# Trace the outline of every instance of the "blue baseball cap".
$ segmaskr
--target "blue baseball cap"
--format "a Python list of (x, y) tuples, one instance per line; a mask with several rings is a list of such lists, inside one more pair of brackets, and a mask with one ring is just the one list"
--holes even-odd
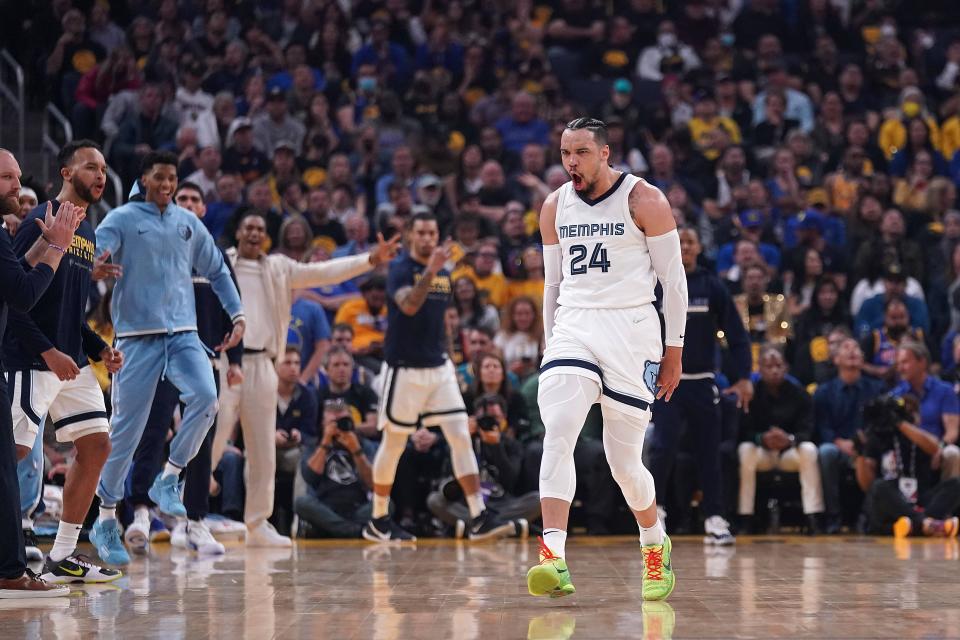
[(814, 229), (822, 232), (824, 222), (824, 218), (822, 214), (814, 208), (811, 208), (797, 215), (797, 226), (798, 230), (810, 230)]
[(633, 87), (632, 83), (628, 79), (624, 78), (620, 78), (615, 81), (613, 85), (614, 91), (618, 93), (624, 93), (628, 94), (632, 93)]
[(750, 209), (739, 214), (739, 220), (741, 228), (755, 228), (762, 227), (764, 222), (763, 215), (760, 211), (754, 209)]

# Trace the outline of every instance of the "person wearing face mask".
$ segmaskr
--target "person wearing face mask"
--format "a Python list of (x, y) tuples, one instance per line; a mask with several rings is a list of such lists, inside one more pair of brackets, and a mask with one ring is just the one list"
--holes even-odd
[(659, 24), (656, 45), (646, 47), (642, 52), (637, 64), (636, 73), (641, 79), (659, 82), (669, 75), (680, 75), (691, 70), (699, 68), (701, 64), (700, 60), (696, 53), (690, 46), (679, 41), (673, 21), (665, 20)]

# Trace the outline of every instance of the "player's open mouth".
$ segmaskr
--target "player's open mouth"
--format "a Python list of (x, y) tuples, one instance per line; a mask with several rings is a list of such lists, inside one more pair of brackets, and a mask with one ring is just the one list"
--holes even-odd
[(584, 182), (582, 177), (577, 174), (571, 174), (571, 178), (573, 182), (574, 189), (580, 190), (583, 186)]

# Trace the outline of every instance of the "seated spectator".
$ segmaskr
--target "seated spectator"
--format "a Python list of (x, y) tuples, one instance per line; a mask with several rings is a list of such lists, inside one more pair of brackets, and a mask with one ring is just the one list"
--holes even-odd
[(205, 201), (211, 203), (216, 202), (218, 198), (217, 181), (221, 174), (222, 159), (219, 149), (219, 145), (208, 145), (200, 148), (195, 161), (197, 169), (186, 177), (185, 181), (192, 182), (201, 188)]
[(929, 151), (921, 150), (915, 154), (911, 163), (907, 169), (904, 177), (895, 179), (893, 203), (910, 218), (928, 219), (931, 208), (930, 188), (934, 170), (933, 157)]
[(236, 242), (236, 235), (239, 230), (240, 223), (245, 216), (253, 210), (263, 216), (266, 221), (267, 234), (264, 239), (263, 251), (268, 253), (273, 247), (277, 246), (279, 239), (279, 230), (283, 220), (282, 214), (273, 204), (270, 185), (265, 177), (247, 185), (246, 194), (246, 204), (237, 208), (233, 216), (228, 222), (223, 235), (231, 244)]
[(284, 255), (298, 262), (302, 261), (314, 242), (314, 238), (309, 224), (304, 216), (297, 214), (292, 214), (287, 217), (281, 225), (278, 233), (279, 237), (279, 243), (275, 251)]
[[(353, 340), (354, 334), (352, 325), (341, 323), (333, 326), (331, 330), (330, 348), (339, 347), (353, 355)], [(351, 384), (358, 383), (371, 387), (374, 383), (375, 376), (374, 372), (358, 363), (354, 362), (351, 378)], [(318, 373), (318, 388), (324, 387), (329, 385), (329, 377), (322, 367)]]
[(505, 307), (501, 327), (494, 339), (494, 344), (501, 352), (509, 370), (522, 379), (538, 371), (539, 361), (543, 340), (541, 319), (538, 306), (530, 297), (516, 297)]
[(817, 283), (811, 295), (811, 305), (797, 317), (794, 330), (792, 373), (805, 384), (822, 382), (835, 375), (833, 364), (834, 349), (831, 341), (850, 336), (850, 320), (840, 299), (840, 293), (834, 281), (829, 278), (821, 278)]
[(861, 337), (883, 326), (884, 317), (887, 302), (895, 298), (901, 299), (906, 306), (910, 316), (910, 327), (927, 334), (930, 328), (929, 316), (926, 303), (923, 298), (915, 298), (906, 294), (906, 279), (899, 265), (893, 263), (887, 270), (883, 279), (884, 292), (867, 299), (863, 303), (854, 321), (855, 332)]
[(669, 20), (663, 20), (658, 26), (656, 44), (644, 48), (637, 62), (636, 73), (642, 80), (661, 81), (666, 76), (680, 76), (692, 70), (700, 67), (701, 61), (692, 47), (678, 40), (674, 23)]
[(332, 254), (334, 258), (339, 257), (355, 255), (366, 252), (369, 247), (370, 227), (369, 222), (364, 215), (357, 213), (353, 213), (347, 217), (343, 224), (343, 229), (346, 239), (346, 243), (337, 247)]
[(751, 139), (754, 154), (760, 161), (765, 162), (772, 159), (777, 148), (785, 141), (787, 133), (799, 127), (799, 121), (786, 117), (787, 99), (782, 91), (769, 91), (766, 96), (762, 119), (754, 125), (751, 135)]
[[(403, 145), (396, 148), (393, 152), (391, 158), (391, 171), (384, 174), (377, 179), (375, 189), (376, 199), (375, 203), (378, 207), (389, 202), (389, 187), (394, 184), (404, 188), (409, 191), (413, 185), (414, 178), (416, 171), (416, 160), (410, 147)], [(412, 191), (410, 194), (412, 199)]]
[(900, 344), (906, 339), (923, 340), (923, 332), (911, 330), (911, 323), (909, 311), (902, 298), (894, 298), (887, 300), (884, 306), (883, 327), (871, 331), (859, 341), (865, 357), (864, 373), (885, 381), (888, 385), (892, 384), (896, 374), (896, 352)]
[(493, 305), (484, 303), (477, 290), (477, 286), (472, 278), (464, 274), (454, 279), (453, 301), (460, 312), (461, 324), (464, 328), (482, 328), (492, 335), (499, 329), (499, 314)]
[(288, 535), (293, 511), (293, 502), (298, 492), (295, 486), (303, 446), (312, 447), (317, 441), (318, 407), (315, 393), (298, 381), (301, 374), (301, 358), (297, 346), (288, 345), (284, 357), (277, 363), (278, 385), (278, 399), (276, 429), (276, 469), (275, 502), (273, 523), (282, 535)]
[(935, 436), (917, 426), (919, 419), (919, 407), (916, 398), (908, 398), (904, 408), (886, 411), (881, 424), (866, 425), (866, 433), (861, 436), (856, 465), (857, 483), (867, 495), (865, 503), (869, 531), (874, 534), (905, 538), (909, 536), (956, 537), (958, 528), (957, 514), (960, 509), (960, 477), (939, 482), (931, 460), (940, 452), (940, 444)]
[(445, 329), (448, 347), (447, 348), (447, 354), (453, 364), (458, 367), (465, 362), (466, 344), (466, 338), (465, 333), (461, 328), (459, 312), (456, 306), (450, 304), (445, 311), (444, 319)]
[[(858, 279), (863, 278), (873, 282), (893, 264), (898, 264), (906, 277), (922, 281), (924, 274), (922, 250), (918, 244), (906, 237), (906, 226), (903, 215), (899, 210), (890, 208), (884, 212), (879, 228), (880, 234), (860, 246), (854, 262), (854, 276)], [(855, 288), (853, 295), (858, 293)]]
[(480, 243), (479, 249), (474, 256), (473, 264), (464, 266), (457, 269), (452, 273), (451, 278), (456, 281), (462, 278), (469, 278), (475, 285), (482, 299), (496, 307), (500, 307), (506, 302), (507, 288), (507, 283), (503, 273), (498, 271), (499, 261), (499, 254), (496, 241), (487, 240)]
[(266, 112), (253, 119), (253, 130), (254, 144), (262, 153), (273, 153), (279, 142), (288, 142), (292, 144), (296, 155), (300, 154), (306, 131), (304, 125), (288, 113), (287, 98), (284, 90), (279, 87), (274, 87), (267, 93), (266, 104)]
[(222, 167), (225, 172), (236, 174), (242, 178), (244, 184), (248, 184), (265, 176), (269, 172), (270, 164), (264, 152), (256, 148), (254, 144), (254, 133), (252, 121), (247, 117), (238, 117), (232, 122), (229, 128), (225, 143), (225, 151), (223, 156)]
[(499, 258), (503, 274), (508, 280), (507, 286), (508, 290), (513, 281), (524, 279), (525, 275), (522, 260), (522, 255), (526, 248), (531, 245), (531, 240), (526, 231), (525, 218), (526, 210), (523, 204), (517, 201), (507, 202), (504, 215), (500, 223)]
[(503, 358), (494, 352), (482, 353), (474, 355), (472, 368), (477, 374), (463, 393), (467, 411), (472, 414), (475, 407), (475, 401), (482, 396), (493, 394), (503, 398), (506, 411), (505, 416), (516, 437), (525, 438), (529, 429), (529, 420), (523, 399), (515, 390), (518, 386), (516, 377), (507, 370)]
[(518, 297), (525, 296), (537, 301), (538, 306), (543, 299), (544, 281), (544, 272), (543, 257), (539, 246), (534, 245), (526, 248), (522, 255), (522, 266), (525, 277), (521, 280), (509, 281), (507, 285), (507, 303)]
[(771, 114), (768, 102), (770, 96), (778, 94), (783, 98), (782, 110), (778, 110), (781, 120), (780, 124), (795, 122), (805, 133), (812, 133), (815, 123), (813, 106), (809, 96), (789, 86), (789, 77), (785, 63), (781, 59), (771, 62), (764, 71), (766, 75), (767, 87), (757, 95), (753, 103), (753, 124), (756, 126), (768, 121)]
[(62, 31), (57, 38), (53, 48), (46, 57), (45, 71), (53, 99), (62, 108), (67, 110), (72, 103), (78, 84), (82, 76), (89, 72), (107, 56), (107, 51), (88, 35), (86, 17), (79, 9), (71, 8), (62, 13), (60, 24)]
[(128, 47), (120, 46), (111, 51), (104, 62), (86, 73), (79, 80), (72, 109), (72, 120), (75, 138), (96, 138), (98, 131), (97, 123), (103, 117), (109, 99), (121, 91), (138, 89), (141, 83), (141, 77), (136, 67), (132, 53)]
[(216, 199), (207, 204), (207, 212), (203, 219), (204, 225), (216, 241), (221, 242), (227, 225), (243, 202), (242, 181), (238, 175), (223, 172), (216, 181)]
[(915, 423), (917, 427), (935, 437), (939, 441), (940, 449), (932, 458), (932, 468), (941, 470), (944, 479), (960, 476), (960, 449), (957, 444), (960, 433), (960, 403), (952, 385), (929, 373), (931, 355), (924, 344), (913, 340), (906, 340), (898, 346), (896, 357), (896, 368), (901, 380), (889, 393), (894, 397), (914, 396), (919, 402), (919, 421)]
[(293, 303), (291, 309), (291, 319), (287, 335), (287, 344), (298, 348), (300, 353), (301, 367), (300, 380), (302, 384), (317, 388), (317, 376), (331, 343), (331, 330), (325, 311), (319, 303), (299, 296)]
[(537, 106), (536, 99), (529, 93), (522, 91), (516, 94), (511, 103), (510, 115), (504, 117), (497, 121), (496, 129), (502, 138), (503, 146), (507, 152), (519, 154), (527, 144), (534, 143), (546, 146), (549, 142), (549, 125), (537, 116)]
[[(496, 354), (496, 348), (493, 341), (494, 333), (484, 328), (465, 328), (466, 338), (466, 347), (464, 361), (456, 370), (461, 392), (465, 394), (477, 378), (476, 363), (481, 356), (492, 354)], [(520, 381), (514, 373), (507, 369), (506, 376), (513, 388), (519, 388)]]
[[(757, 245), (763, 261), (769, 266), (779, 270), (781, 266), (781, 254), (779, 248), (775, 245), (761, 241), (767, 223), (762, 212), (750, 209), (739, 214), (738, 219), (741, 239), (749, 241)], [(716, 269), (721, 277), (726, 277), (728, 272), (734, 267), (734, 255), (739, 241), (731, 241), (721, 246), (716, 257)]]
[[(807, 272), (805, 264), (810, 257), (809, 249), (816, 251), (820, 262), (820, 274), (827, 274), (834, 279), (841, 291), (847, 289), (847, 260), (843, 250), (828, 241), (827, 233), (832, 221), (815, 208), (810, 208), (796, 215), (787, 222), (787, 228), (792, 228), (797, 245), (786, 251), (784, 256), (783, 275), (785, 282), (790, 282), (796, 277)], [(809, 304), (808, 298), (804, 303)], [(800, 286), (793, 289), (799, 290)]]
[(146, 84), (141, 87), (136, 109), (127, 115), (121, 123), (111, 148), (111, 165), (116, 167), (125, 185), (131, 185), (139, 175), (139, 167), (144, 156), (151, 151), (173, 149), (177, 128), (176, 122), (167, 118), (163, 113), (164, 99), (161, 87), (155, 84)]
[(825, 534), (839, 533), (842, 523), (840, 492), (843, 470), (853, 469), (856, 456), (855, 441), (863, 426), (862, 418), (864, 405), (882, 394), (883, 386), (880, 380), (862, 375), (864, 359), (862, 350), (856, 340), (848, 337), (842, 341), (832, 359), (837, 371), (837, 376), (819, 385), (813, 397), (813, 411), (817, 437), (820, 442), (819, 456), (825, 507)]
[(354, 329), (353, 346), (353, 353), (366, 365), (375, 370), (379, 370), (379, 363), (383, 355), (383, 345), (387, 323), (386, 292), (386, 282), (384, 276), (372, 275), (360, 285), (361, 297), (344, 302), (337, 312), (334, 322), (350, 325)]
[(328, 537), (359, 538), (363, 527), (370, 518), (372, 504), (368, 496), (373, 487), (372, 466), (364, 449), (362, 437), (356, 431), (349, 407), (343, 400), (333, 400), (325, 404), (322, 422), (322, 433), (319, 445), (305, 453), (302, 458), (301, 471), (307, 487), (306, 494), (296, 498), (294, 507), (297, 514), (317, 534)]
[[(354, 300), (360, 297), (359, 287), (353, 280), (335, 285), (329, 285), (300, 291), (298, 295), (314, 301), (321, 305), (327, 313), (328, 319), (332, 322), (342, 305), (348, 301)], [(307, 252), (304, 258), (304, 262), (321, 262), (330, 259), (330, 254), (321, 246), (316, 246)], [(353, 336), (353, 330), (351, 326), (351, 339)]]
[(380, 439), (377, 427), (377, 416), (378, 398), (367, 382), (360, 382), (360, 367), (356, 365), (352, 353), (342, 346), (337, 345), (330, 348), (324, 360), (324, 376), (318, 388), (318, 396), (320, 401), (321, 420), (325, 410), (326, 402), (332, 400), (342, 400), (349, 412), (355, 429), (364, 437), (370, 440)]
[[(485, 394), (476, 399), (470, 418), (470, 433), (474, 440), (481, 477), (481, 489), (486, 508), (496, 513), (513, 528), (512, 535), (524, 536), (529, 523), (540, 517), (539, 493), (535, 491), (524, 492), (520, 489), (522, 464), (524, 455), (523, 445), (516, 439), (514, 428), (507, 416), (506, 400), (501, 396), (494, 394)], [(447, 482), (441, 491), (434, 491), (427, 498), (427, 505), (433, 515), (454, 529), (456, 538), (462, 538), (471, 519), (468, 508), (462, 498), (462, 491), (456, 492), (457, 483)]]
[(756, 473), (776, 469), (787, 472), (800, 472), (801, 497), (809, 533), (820, 532), (818, 517), (824, 510), (822, 484), (817, 458), (817, 446), (811, 441), (813, 434), (813, 418), (810, 398), (802, 388), (786, 380), (786, 364), (781, 353), (776, 348), (766, 347), (760, 355), (760, 377), (747, 412), (741, 417), (739, 455), (740, 466), (740, 489), (738, 511), (747, 529), (751, 528), (755, 505)]
[(392, 182), (387, 189), (388, 201), (379, 205), (376, 210), (375, 219), (376, 228), (388, 238), (400, 232), (407, 226), (414, 215), (425, 213), (429, 213), (429, 207), (421, 204), (414, 203), (410, 188), (399, 182)]

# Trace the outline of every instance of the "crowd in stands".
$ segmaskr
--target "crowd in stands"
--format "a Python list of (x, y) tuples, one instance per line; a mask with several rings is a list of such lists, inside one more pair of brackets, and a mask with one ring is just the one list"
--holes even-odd
[[(799, 472), (800, 491), (785, 485), (810, 531), (871, 530), (886, 533), (904, 509), (886, 490), (898, 478), (918, 480), (919, 504), (946, 518), (960, 505), (930, 498), (943, 483), (957, 497), (960, 364), (960, 15), (950, 2), (879, 0), (263, 0), (160, 0), (150, 3), (57, 0), (44, 7), (13, 46), (26, 66), (35, 65), (47, 98), (69, 116), (76, 136), (103, 141), (109, 163), (129, 190), (144, 154), (160, 149), (177, 153), (180, 179), (198, 185), (206, 202), (205, 226), (223, 247), (234, 244), (238, 221), (249, 210), (264, 215), (269, 236), (263, 249), (308, 262), (364, 252), (378, 231), (390, 238), (417, 212), (431, 212), (453, 244), (453, 301), (446, 315), (449, 349), (471, 417), (485, 493), (503, 511), (534, 519), (543, 427), (537, 408), (537, 370), (543, 347), (541, 311), (544, 275), (537, 216), (545, 197), (568, 179), (559, 162), (559, 137), (567, 120), (589, 113), (607, 122), (612, 166), (641, 176), (666, 194), (679, 225), (695, 230), (702, 248), (700, 263), (725, 281), (751, 340), (756, 393), (745, 413), (725, 405), (724, 466), (728, 518), (740, 517), (741, 530), (765, 528), (751, 517), (759, 500), (758, 471)], [(387, 317), (383, 272), (362, 280), (296, 292), (288, 351), (280, 360), (276, 527), (288, 532), (296, 514), (302, 535), (356, 536), (369, 516), (370, 465), (377, 443), (378, 382)], [(463, 515), (441, 434), (422, 428), (410, 440), (392, 493), (398, 521), (419, 535), (451, 535)], [(631, 529), (599, 443), (602, 423), (598, 412), (589, 419), (576, 451), (579, 488), (575, 522), (594, 533)], [(916, 398), (916, 411), (907, 416), (923, 435), (897, 437), (893, 452), (858, 442), (864, 404), (885, 393)], [(238, 520), (243, 504), (242, 443), (232, 443), (216, 475), (221, 512)], [(678, 463), (672, 495), (662, 497), (672, 531), (697, 529), (689, 514), (699, 491)], [(726, 342), (717, 334), (717, 387), (724, 387)], [(318, 446), (349, 440), (336, 454)], [(43, 201), (44, 184), (23, 197)], [(367, 456), (347, 456), (360, 445)]]

